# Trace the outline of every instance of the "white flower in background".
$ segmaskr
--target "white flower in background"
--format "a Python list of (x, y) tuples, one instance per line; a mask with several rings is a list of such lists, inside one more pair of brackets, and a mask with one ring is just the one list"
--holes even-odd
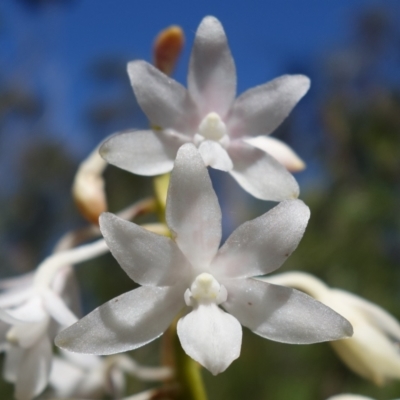
[(66, 327), (75, 322), (76, 318), (60, 297), (62, 293), (70, 271), (63, 271), (53, 289), (49, 289), (41, 291), (35, 290), (33, 275), (29, 274), (29, 281), (25, 276), (21, 276), (21, 285), (18, 287), (18, 279), (14, 279), (15, 285), (4, 292), (0, 294), (0, 316), (2, 331), (2, 349), (6, 353), (3, 374), (4, 379), (15, 384), (15, 399), (20, 400), (29, 400), (43, 391), (47, 384), (51, 366), (53, 341), (56, 334), (59, 330), (59, 326)]
[(136, 174), (149, 176), (161, 174), (171, 171), (179, 146), (190, 141), (197, 146), (206, 165), (229, 172), (245, 190), (260, 199), (281, 201), (298, 197), (299, 189), (296, 181), (287, 169), (294, 171), (304, 169), (304, 164), (292, 150), (281, 141), (267, 136), (278, 127), (308, 90), (310, 85), (309, 79), (301, 75), (285, 75), (263, 85), (250, 89), (236, 99), (236, 70), (223, 28), (215, 17), (205, 17), (197, 30), (189, 66), (188, 90), (146, 62), (136, 61), (128, 63), (128, 72), (138, 103), (156, 129), (143, 131), (130, 131), (113, 136), (102, 145), (101, 154), (108, 162)]
[(61, 351), (61, 356), (54, 356), (52, 366), (49, 383), (53, 390), (56, 396), (63, 398), (77, 397), (88, 398), (102, 398), (106, 395), (116, 398), (121, 398), (125, 391), (125, 374), (136, 377), (142, 380), (151, 381), (164, 380), (171, 377), (171, 369), (166, 367), (146, 367), (139, 365), (131, 358), (125, 355), (118, 355), (102, 358), (97, 356), (84, 354), (79, 354)]
[(328, 306), (342, 315), (353, 325), (354, 333), (351, 339), (330, 342), (334, 349), (350, 369), (361, 376), (372, 381), (380, 386), (390, 379), (400, 379), (400, 355), (398, 343), (400, 342), (400, 324), (393, 316), (380, 307), (364, 299), (343, 290), (330, 288), (321, 281), (309, 274), (298, 272), (291, 272), (260, 279), (267, 282), (288, 286), (302, 290)]
[(42, 392), (47, 385), (50, 373), (53, 356), (53, 340), (60, 329), (74, 323), (77, 319), (69, 307), (75, 311), (77, 301), (75, 297), (77, 293), (73, 283), (71, 264), (83, 261), (108, 251), (107, 246), (103, 239), (93, 243), (53, 254), (44, 260), (38, 267), (35, 272), (16, 278), (0, 281), (0, 289), (4, 289), (0, 296), (0, 335), (2, 342), (0, 346), (5, 353), (5, 363), (3, 373), (4, 379), (15, 384), (15, 399), (20, 400), (30, 400)]
[[(375, 400), (372, 398), (368, 397), (359, 395), (349, 394), (340, 394), (342, 395), (337, 395), (333, 396), (326, 400)], [(394, 399), (396, 400), (400, 400), (400, 399)]]
[(132, 350), (148, 343), (160, 336), (186, 304), (192, 310), (179, 320), (176, 330), (183, 348), (187, 354), (215, 374), (222, 372), (239, 356), (242, 337), (241, 323), (262, 337), (281, 342), (303, 344), (343, 338), (352, 335), (352, 329), (348, 321), (327, 307), (298, 291), (258, 281), (251, 277), (268, 273), (278, 268), (295, 249), (304, 233), (309, 217), (309, 208), (299, 200), (284, 201), (267, 213), (240, 226), (218, 250), (221, 239), (221, 211), (206, 168), (199, 153), (193, 145), (187, 143), (178, 152), (171, 178), (165, 216), (174, 239), (148, 232), (139, 226), (108, 213), (102, 215), (100, 219), (101, 230), (112, 253), (130, 278), (142, 286), (109, 301), (58, 335), (55, 342), (60, 347), (74, 352), (105, 355)]
[(326, 400), (375, 400), (371, 398), (359, 395), (349, 394), (340, 394), (342, 395), (337, 395), (333, 396)]

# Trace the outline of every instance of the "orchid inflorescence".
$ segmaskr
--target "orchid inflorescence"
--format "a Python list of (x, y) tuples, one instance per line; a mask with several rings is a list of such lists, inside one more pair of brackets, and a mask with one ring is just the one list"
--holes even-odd
[[(140, 366), (123, 353), (148, 344), (168, 330), (177, 335), (185, 354), (215, 375), (224, 371), (241, 353), (242, 325), (263, 338), (285, 343), (306, 344), (329, 341), (340, 356), (356, 373), (379, 384), (390, 378), (400, 378), (400, 357), (393, 344), (393, 339), (400, 341), (400, 327), (397, 321), (382, 309), (352, 294), (329, 288), (315, 277), (299, 272), (263, 277), (279, 268), (296, 248), (304, 234), (311, 211), (298, 197), (298, 184), (290, 172), (301, 170), (305, 164), (286, 144), (269, 136), (283, 121), (309, 88), (309, 79), (301, 75), (286, 75), (247, 91), (236, 99), (236, 77), (235, 66), (222, 25), (215, 17), (205, 17), (197, 30), (189, 65), (187, 89), (146, 61), (133, 61), (128, 64), (128, 74), (139, 105), (147, 116), (152, 129), (127, 131), (111, 136), (99, 148), (103, 161), (96, 150), (81, 166), (75, 179), (73, 193), (80, 210), (91, 221), (96, 221), (100, 213), (99, 228), (93, 225), (84, 231), (67, 233), (56, 249), (32, 274), (1, 282), (0, 307), (2, 348), (6, 355), (4, 378), (15, 384), (16, 400), (29, 400), (40, 394), (50, 382), (55, 397), (82, 396), (86, 399), (107, 394), (122, 399), (126, 374), (143, 379), (164, 381), (160, 389), (166, 398), (203, 398), (188, 389), (177, 364), (153, 368)], [(80, 319), (75, 295), (73, 265), (108, 252), (114, 256), (127, 275), (140, 286), (111, 300)], [(104, 160), (133, 173), (148, 176), (170, 173), (165, 204), (162, 195), (157, 201), (147, 198), (116, 215), (107, 212), (102, 173), (105, 167)], [(245, 191), (260, 199), (280, 202), (268, 212), (239, 226), (222, 245), (221, 209), (208, 172), (207, 166), (228, 172)], [(141, 225), (128, 221), (140, 213), (157, 211), (164, 211), (166, 223)], [(157, 395), (157, 388), (152, 390), (128, 398), (150, 399)], [(54, 338), (61, 354), (53, 355), (52, 342)], [(101, 235), (105, 237), (85, 244), (80, 244)]]

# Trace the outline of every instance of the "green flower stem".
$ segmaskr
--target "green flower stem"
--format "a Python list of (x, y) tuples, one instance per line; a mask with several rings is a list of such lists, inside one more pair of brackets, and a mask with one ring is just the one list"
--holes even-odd
[(207, 397), (201, 373), (201, 369), (200, 365), (185, 353), (180, 343), (175, 328), (174, 340), (175, 362), (175, 369), (176, 378), (181, 386), (181, 391), (178, 397), (179, 400), (207, 400)]

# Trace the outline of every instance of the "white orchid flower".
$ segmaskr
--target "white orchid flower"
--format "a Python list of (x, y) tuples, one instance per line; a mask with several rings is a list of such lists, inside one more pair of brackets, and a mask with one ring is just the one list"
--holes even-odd
[(131, 279), (143, 286), (109, 301), (58, 335), (55, 342), (61, 348), (75, 352), (102, 355), (112, 354), (135, 349), (152, 341), (162, 334), (185, 305), (193, 309), (179, 320), (177, 330), (182, 347), (188, 355), (215, 374), (222, 372), (239, 356), (242, 337), (241, 323), (260, 336), (281, 342), (303, 344), (343, 338), (352, 334), (351, 325), (344, 318), (310, 297), (298, 291), (257, 281), (251, 277), (268, 273), (278, 268), (296, 248), (305, 230), (309, 217), (309, 208), (300, 200), (284, 201), (267, 213), (240, 226), (218, 251), (221, 238), (221, 211), (206, 168), (199, 153), (193, 145), (187, 143), (178, 152), (171, 178), (166, 207), (166, 219), (174, 239), (148, 232), (139, 226), (108, 213), (100, 216), (100, 227), (111, 252)]
[(15, 384), (15, 399), (20, 400), (30, 400), (42, 392), (48, 384), (53, 356), (53, 341), (59, 330), (72, 324), (78, 319), (69, 307), (77, 300), (73, 298), (74, 293), (71, 289), (70, 282), (72, 275), (71, 264), (83, 261), (108, 251), (105, 241), (102, 239), (93, 243), (51, 255), (40, 264), (35, 272), (16, 278), (10, 279), (0, 282), (0, 289), (4, 290), (0, 295), (0, 336), (4, 337), (0, 348), (6, 353), (3, 374), (4, 379)]
[[(337, 395), (333, 396), (326, 400), (375, 400), (372, 398), (368, 397), (359, 395), (349, 394), (340, 394), (342, 395)], [(396, 400), (400, 400), (400, 399), (394, 399)]]
[(61, 356), (54, 356), (52, 366), (49, 383), (55, 394), (61, 398), (79, 397), (86, 398), (102, 398), (106, 395), (110, 395), (114, 398), (121, 398), (125, 390), (126, 383), (125, 374), (135, 377), (142, 380), (151, 381), (164, 380), (170, 378), (172, 374), (171, 368), (166, 367), (147, 367), (139, 365), (131, 358), (125, 355), (118, 355), (102, 358), (97, 356), (85, 354), (78, 354), (69, 352), (61, 351)]
[(349, 394), (343, 394), (339, 395), (336, 395), (329, 398), (326, 400), (375, 400), (371, 398), (359, 395)]
[[(41, 292), (35, 290), (33, 283), (33, 276), (29, 275), (32, 279), (28, 286), (25, 277), (21, 277), (21, 287), (16, 286), (0, 294), (0, 307), (6, 307), (0, 309), (0, 319), (7, 328), (4, 337), (3, 349), (6, 355), (3, 373), (4, 379), (15, 384), (15, 399), (20, 400), (30, 400), (43, 391), (47, 384), (51, 366), (53, 341), (57, 331), (57, 323), (61, 323), (64, 327), (72, 324), (76, 319), (72, 312), (68, 309), (61, 297), (61, 293), (49, 289)], [(57, 322), (51, 318), (57, 316)]]
[(171, 171), (179, 146), (190, 141), (197, 146), (206, 165), (230, 173), (247, 192), (260, 199), (279, 201), (298, 197), (299, 189), (298, 184), (288, 170), (296, 171), (304, 168), (304, 164), (289, 147), (277, 139), (266, 136), (276, 129), (308, 90), (310, 85), (309, 79), (302, 75), (285, 75), (263, 85), (250, 89), (236, 99), (236, 70), (223, 28), (216, 18), (210, 16), (203, 19), (197, 31), (189, 65), (188, 90), (178, 83), (145, 61), (133, 61), (128, 64), (128, 72), (138, 103), (154, 127), (162, 127), (162, 129), (130, 131), (115, 135), (104, 143), (99, 152), (110, 163), (139, 175), (153, 176)]
[(400, 379), (400, 356), (398, 344), (400, 340), (400, 324), (395, 318), (382, 308), (362, 298), (343, 290), (330, 288), (324, 283), (311, 275), (300, 272), (292, 272), (263, 278), (262, 281), (288, 286), (302, 290), (344, 316), (352, 324), (354, 331), (352, 338), (333, 342), (330, 344), (349, 368), (359, 375), (374, 382), (378, 385), (383, 385), (388, 379)]

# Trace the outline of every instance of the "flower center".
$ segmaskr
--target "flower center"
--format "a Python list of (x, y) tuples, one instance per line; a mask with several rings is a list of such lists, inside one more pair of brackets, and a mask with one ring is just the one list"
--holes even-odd
[(227, 297), (227, 293), (226, 288), (217, 281), (211, 274), (207, 273), (203, 273), (198, 275), (192, 284), (190, 289), (187, 289), (184, 296), (185, 297), (185, 301), (188, 306), (193, 306), (197, 304), (206, 304), (211, 303), (220, 304), (226, 301)]
[(211, 112), (204, 117), (200, 124), (198, 129), (198, 133), (206, 139), (218, 141), (224, 137), (227, 133), (226, 126), (218, 114), (214, 112)]

